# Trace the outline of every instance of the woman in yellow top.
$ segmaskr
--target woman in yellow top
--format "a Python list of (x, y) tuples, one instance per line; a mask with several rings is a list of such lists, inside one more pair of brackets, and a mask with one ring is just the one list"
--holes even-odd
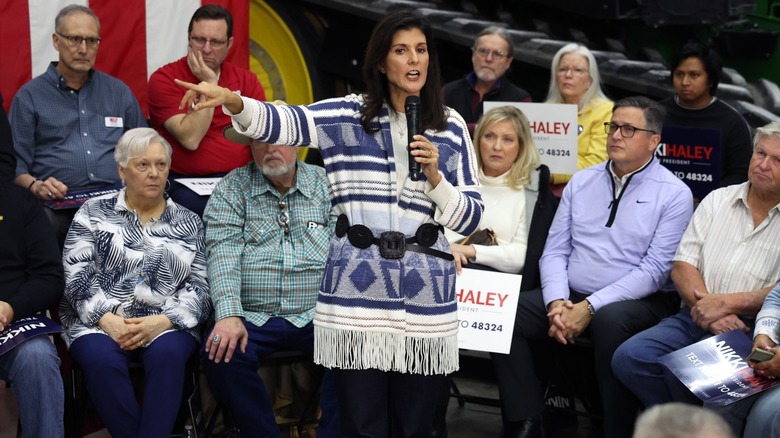
[[(610, 121), (613, 104), (602, 91), (597, 63), (591, 51), (583, 45), (572, 43), (564, 46), (557, 52), (552, 61), (550, 86), (546, 103), (557, 103), (576, 104), (578, 108), (578, 170), (603, 162), (607, 160), (606, 141), (607, 137), (603, 124)], [(563, 184), (568, 182), (572, 175), (553, 173), (552, 182), (556, 184)]]

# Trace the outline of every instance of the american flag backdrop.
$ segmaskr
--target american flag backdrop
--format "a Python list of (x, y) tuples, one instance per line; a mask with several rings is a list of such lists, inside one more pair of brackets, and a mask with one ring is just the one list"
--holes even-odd
[(118, 78), (128, 84), (135, 94), (144, 112), (148, 115), (147, 104), (147, 84), (149, 76), (158, 68), (185, 55), (187, 46), (187, 26), (192, 15), (197, 8), (205, 4), (221, 4), (231, 11), (234, 21), (234, 44), (227, 60), (245, 68), (249, 65), (249, 37), (248, 0), (0, 0), (0, 84), (6, 112), (17, 90), (32, 78), (44, 72), (51, 61), (56, 61), (59, 57), (52, 44), (52, 35), (54, 31), (54, 19), (61, 8), (69, 4), (82, 4), (91, 8), (100, 20), (102, 41), (99, 47), (95, 68)]

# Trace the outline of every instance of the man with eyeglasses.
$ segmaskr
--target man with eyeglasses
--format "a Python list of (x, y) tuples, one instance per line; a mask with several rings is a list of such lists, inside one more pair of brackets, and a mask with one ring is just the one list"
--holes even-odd
[[(203, 358), (205, 374), (216, 397), (230, 412), (243, 436), (279, 437), (279, 431), (274, 418), (273, 404), (257, 371), (263, 358), (276, 351), (294, 350), (312, 354), (314, 346), (313, 316), (320, 281), (324, 271), (330, 239), (337, 221), (329, 197), (329, 186), (323, 168), (298, 161), (296, 147), (271, 145), (240, 135), (230, 126), (225, 131), (225, 136), (243, 146), (249, 145), (253, 156), (252, 162), (229, 173), (217, 184), (205, 210), (208, 271), (216, 322), (204, 345)], [(327, 370), (323, 381), (322, 414), (317, 437), (339, 437), (335, 391), (330, 374)]]
[[(594, 365), (574, 364), (576, 371), (595, 369), (595, 379), (603, 404), (603, 437), (630, 437), (639, 406), (638, 401), (614, 376), (610, 365), (613, 353), (623, 341), (679, 310), (679, 299), (669, 278), (674, 252), (693, 211), (693, 199), (689, 188), (654, 158), (664, 112), (658, 104), (645, 97), (629, 97), (615, 103), (611, 120), (605, 128), (610, 134), (607, 139), (608, 161), (577, 171), (566, 186), (548, 236), (540, 263), (542, 288), (520, 294), (510, 359), (516, 380), (506, 387), (524, 391), (513, 412), (503, 412), (514, 425), (504, 436), (521, 437), (539, 437), (540, 415), (544, 409), (543, 370), (536, 369), (534, 355), (544, 354), (537, 343), (550, 338), (566, 347), (566, 358), (576, 356), (569, 346), (578, 342), (581, 336), (591, 340), (594, 350)], [(584, 380), (593, 380), (586, 370), (577, 376)]]
[[(663, 355), (686, 347), (703, 339), (733, 330), (775, 335), (774, 326), (758, 323), (755, 318), (770, 291), (777, 286), (780, 275), (780, 140), (780, 123), (773, 122), (758, 129), (753, 139), (753, 150), (747, 174), (748, 182), (715, 189), (699, 204), (674, 256), (671, 276), (685, 306), (673, 316), (629, 339), (616, 351), (612, 363), (616, 376), (639, 397), (646, 408), (673, 401), (701, 404), (700, 400), (676, 379), (658, 360)], [(759, 406), (769, 402), (772, 415), (751, 413), (754, 422), (770, 422), (777, 411), (777, 392), (767, 400), (762, 397), (773, 392), (766, 392), (719, 409), (740, 437), (753, 401)], [(745, 433), (746, 437), (769, 435)]]
[[(9, 114), (17, 160), (15, 182), (43, 201), (62, 200), (71, 190), (119, 184), (120, 179), (112, 153), (120, 137), (129, 129), (147, 126), (146, 120), (135, 97), (127, 84), (93, 68), (100, 44), (100, 24), (98, 18), (91, 9), (78, 5), (70, 5), (60, 10), (55, 19), (55, 31), (52, 37), (53, 45), (59, 56), (59, 60), (50, 64), (47, 71), (24, 85), (14, 97)], [(61, 247), (76, 208), (56, 210), (43, 208), (54, 227)]]
[(507, 31), (499, 27), (491, 26), (484, 29), (475, 40), (472, 50), (472, 58), (473, 70), (465, 77), (446, 84), (443, 88), (445, 104), (454, 109), (463, 117), (472, 133), (479, 119), (483, 113), (483, 101), (531, 102), (531, 97), (529, 93), (513, 84), (504, 77), (513, 60), (513, 44)]
[(195, 11), (189, 23), (187, 55), (176, 61), (159, 68), (150, 78), (148, 86), (150, 118), (151, 125), (170, 142), (173, 149), (169, 194), (173, 200), (202, 216), (208, 197), (199, 195), (175, 180), (182, 177), (220, 177), (232, 170), (242, 166), (251, 160), (251, 152), (248, 148), (226, 140), (222, 135), (222, 129), (231, 123), (230, 117), (219, 110), (191, 111), (191, 108), (178, 108), (183, 92), (173, 81), (179, 79), (195, 83), (206, 82), (221, 86), (259, 100), (265, 100), (265, 93), (256, 75), (250, 71), (225, 61), (233, 44), (233, 18), (229, 11), (220, 5), (204, 5)]

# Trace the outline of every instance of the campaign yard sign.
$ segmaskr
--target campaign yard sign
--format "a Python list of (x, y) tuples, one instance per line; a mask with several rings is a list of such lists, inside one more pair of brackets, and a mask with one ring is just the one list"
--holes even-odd
[(76, 189), (69, 189), (65, 197), (62, 199), (49, 200), (43, 201), (43, 205), (51, 209), (57, 210), (66, 209), (77, 209), (88, 200), (94, 198), (113, 195), (119, 192), (123, 188), (122, 184), (110, 185), (95, 187)]
[(690, 188), (695, 199), (702, 200), (709, 192), (720, 187), (721, 183), (721, 134), (719, 130), (686, 127), (664, 126), (661, 141), (657, 147), (655, 155), (662, 165), (672, 172)]
[(687, 386), (690, 391), (707, 404), (722, 406), (727, 405), (770, 388), (778, 384), (780, 380), (770, 380), (754, 374), (753, 369), (749, 368), (747, 358), (752, 349), (753, 342), (746, 334), (739, 330), (733, 330), (706, 339), (666, 355), (660, 359), (661, 363), (671, 370), (679, 380)]
[(464, 268), (461, 273), (456, 279), (456, 295), (458, 302), (458, 321), (459, 325), (458, 340), (459, 348), (481, 351), (504, 353), (509, 353), (515, 318), (518, 299), (522, 276), (515, 274)]
[(222, 178), (220, 177), (208, 177), (206, 178), (177, 178), (174, 180), (201, 196), (210, 196), (212, 193), (216, 185)]
[(578, 148), (577, 138), (579, 133), (579, 128), (577, 120), (577, 106), (572, 104), (531, 103), (523, 102), (499, 102), (490, 101), (482, 103), (485, 112), (497, 107), (506, 106), (513, 106), (519, 108), (528, 118), (533, 140), (541, 156), (542, 163), (550, 168), (551, 173), (558, 174), (574, 174), (577, 170)]
[(62, 328), (51, 320), (41, 315), (34, 316), (20, 319), (5, 328), (0, 334), (0, 356), (1, 356), (23, 342), (33, 337), (45, 334), (49, 334), (62, 332)]

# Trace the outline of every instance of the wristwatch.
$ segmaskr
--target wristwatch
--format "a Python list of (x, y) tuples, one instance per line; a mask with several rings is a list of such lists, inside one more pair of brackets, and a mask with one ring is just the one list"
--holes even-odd
[(595, 316), (595, 310), (592, 305), (588, 300), (584, 300), (587, 302), (587, 309), (589, 312), (591, 317)]

